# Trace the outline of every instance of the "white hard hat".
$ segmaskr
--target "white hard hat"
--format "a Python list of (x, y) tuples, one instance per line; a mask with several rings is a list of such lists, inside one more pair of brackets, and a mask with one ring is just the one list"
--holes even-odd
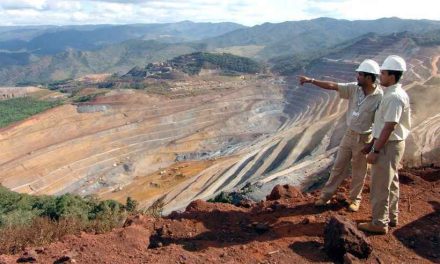
[(406, 71), (406, 64), (405, 60), (401, 57), (396, 55), (389, 55), (384, 61), (380, 69), (383, 70), (401, 71), (402, 72)]
[(378, 63), (373, 60), (369, 59), (367, 59), (363, 61), (356, 70), (358, 72), (363, 72), (375, 74), (375, 75), (379, 75), (380, 73), (380, 68)]

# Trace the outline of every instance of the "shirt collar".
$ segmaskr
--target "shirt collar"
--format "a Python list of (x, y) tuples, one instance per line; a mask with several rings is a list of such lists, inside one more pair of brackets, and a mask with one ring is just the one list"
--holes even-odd
[[(375, 85), (375, 89), (374, 90), (371, 94), (367, 95), (368, 96), (372, 95), (383, 94), (383, 91), (380, 85), (378, 84), (373, 84)], [(358, 88), (359, 92), (363, 95), (365, 95), (361, 86), (358, 86)]]
[(374, 91), (373, 91), (372, 95), (381, 94), (383, 94), (383, 91), (382, 86), (378, 85), (380, 84), (375, 84), (375, 86), (376, 86)]
[(397, 83), (395, 84), (385, 88), (385, 93), (389, 93), (395, 91), (397, 89), (401, 88), (402, 86), (402, 84), (401, 83)]

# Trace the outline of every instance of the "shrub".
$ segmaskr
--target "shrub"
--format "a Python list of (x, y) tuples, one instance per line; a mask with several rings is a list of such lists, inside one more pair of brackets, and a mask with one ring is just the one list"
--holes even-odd
[(66, 194), (59, 196), (36, 196), (16, 193), (0, 186), (0, 254), (7, 253), (11, 254), (23, 249), (27, 246), (32, 246), (43, 245), (55, 241), (68, 234), (77, 234), (81, 231), (100, 233), (109, 231), (116, 227), (121, 226), (126, 218), (128, 210), (134, 211), (138, 202), (132, 199), (127, 199), (127, 205), (124, 206), (117, 202), (112, 200), (100, 201), (94, 197), (87, 197), (83, 198), (77, 195), (70, 194)]
[(135, 212), (137, 208), (138, 204), (138, 202), (130, 197), (127, 197), (126, 203), (125, 207), (128, 212)]
[(145, 212), (148, 215), (150, 215), (156, 218), (162, 217), (163, 209), (163, 208), (165, 204), (163, 200), (164, 200), (164, 197), (162, 197), (155, 201)]

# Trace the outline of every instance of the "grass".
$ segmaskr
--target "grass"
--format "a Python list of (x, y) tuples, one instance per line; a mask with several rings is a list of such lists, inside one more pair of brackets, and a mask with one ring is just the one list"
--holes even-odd
[(95, 233), (103, 233), (112, 230), (113, 228), (121, 226), (118, 222), (107, 219), (103, 219), (90, 221), (86, 221), (76, 218), (69, 218), (58, 220), (53, 220), (49, 218), (37, 217), (32, 220), (32, 222), (26, 225), (17, 225), (7, 226), (0, 229), (0, 254), (15, 254), (29, 247), (42, 246), (47, 245), (53, 242), (58, 241), (63, 237), (67, 235), (78, 235), (82, 232)]
[(22, 97), (1, 101), (0, 102), (0, 128), (5, 127), (12, 123), (23, 120), (31, 116), (39, 113), (62, 104), (62, 101), (59, 100), (55, 101), (42, 101), (35, 99), (31, 97)]
[(14, 254), (30, 246), (43, 246), (59, 240), (66, 235), (76, 235), (83, 231), (93, 233), (102, 233), (110, 231), (114, 228), (121, 227), (128, 215), (137, 212), (137, 201), (128, 197), (125, 205), (112, 200), (99, 201), (94, 197), (81, 197), (77, 195), (70, 194), (66, 194), (59, 196), (37, 196), (17, 193), (0, 186), (0, 254)]

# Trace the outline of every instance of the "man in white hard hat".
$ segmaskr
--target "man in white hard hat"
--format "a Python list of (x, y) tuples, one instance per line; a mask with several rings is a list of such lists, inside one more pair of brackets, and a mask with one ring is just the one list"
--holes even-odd
[(367, 59), (362, 62), (357, 69), (357, 82), (349, 83), (338, 83), (327, 81), (316, 80), (305, 76), (299, 76), (299, 81), (302, 86), (305, 83), (310, 83), (324, 89), (339, 91), (339, 97), (349, 101), (348, 109), (346, 115), (347, 130), (339, 146), (338, 152), (329, 178), (321, 192), (321, 196), (315, 203), (316, 206), (323, 206), (328, 204), (338, 187), (347, 176), (347, 170), (351, 159), (352, 173), (352, 177), (348, 207), (349, 211), (358, 211), (360, 206), (361, 196), (367, 169), (366, 155), (369, 149), (367, 148), (372, 139), (371, 134), (373, 121), (375, 112), (383, 96), (383, 91), (376, 83), (376, 77), (380, 72), (379, 66), (374, 60)]
[(373, 145), (367, 157), (367, 162), (373, 165), (371, 170), (372, 176), (371, 187), (372, 221), (359, 224), (359, 229), (372, 233), (385, 234), (388, 232), (388, 226), (395, 227), (398, 223), (398, 213), (399, 183), (397, 169), (399, 163), (403, 155), (405, 147), (405, 139), (409, 136), (411, 123), (410, 118), (410, 102), (407, 94), (399, 81), (406, 70), (406, 64), (403, 58), (395, 55), (391, 55), (386, 58), (381, 67), (380, 83), (384, 89), (384, 95), (375, 116), (373, 130)]

